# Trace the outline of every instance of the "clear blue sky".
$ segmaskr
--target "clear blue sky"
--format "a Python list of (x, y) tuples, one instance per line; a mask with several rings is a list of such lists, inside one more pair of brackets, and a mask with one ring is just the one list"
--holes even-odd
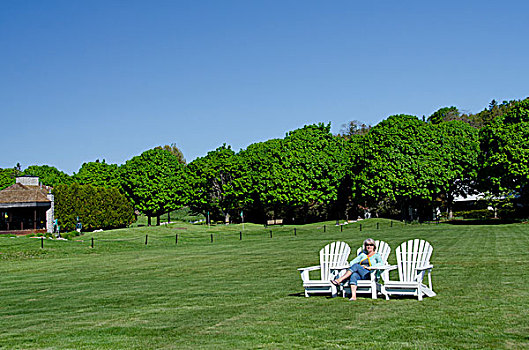
[(345, 122), (357, 120), (373, 125), (393, 114), (429, 115), (440, 107), (453, 105), (466, 112), (479, 112), (492, 100), (522, 99), (529, 96), (528, 1), (297, 1), (215, 1), (111, 1), (2, 0), (0, 6), (0, 168), (13, 167), (18, 161), (23, 166), (49, 164), (72, 175), (85, 162), (100, 159), (119, 164), (157, 145), (176, 143), (189, 162), (226, 143), (238, 150), (256, 142), (282, 137), (289, 131), (316, 122), (331, 122), (333, 131), (337, 133)]

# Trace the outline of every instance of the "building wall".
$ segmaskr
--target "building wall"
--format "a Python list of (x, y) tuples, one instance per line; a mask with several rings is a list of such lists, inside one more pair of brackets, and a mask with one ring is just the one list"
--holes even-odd
[(48, 233), (53, 233), (54, 210), (54, 196), (52, 193), (48, 193), (47, 197), (51, 202), (51, 207), (46, 212), (46, 228)]

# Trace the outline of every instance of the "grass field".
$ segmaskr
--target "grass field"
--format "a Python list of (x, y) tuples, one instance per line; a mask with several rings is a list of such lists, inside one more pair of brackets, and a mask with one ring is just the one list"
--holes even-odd
[[(141, 227), (88, 234), (71, 241), (43, 241), (26, 237), (0, 237), (0, 349), (36, 349), (255, 348), (369, 348), (392, 349), (529, 348), (529, 318), (526, 314), (529, 304), (529, 226), (522, 224), (481, 226), (475, 225), (390, 225), (390, 220), (364, 220), (362, 232), (357, 224), (347, 225), (342, 231), (330, 222), (312, 225), (265, 228), (247, 223), (240, 241), (241, 225), (210, 227), (175, 224), (164, 227)], [(355, 303), (343, 298), (319, 296), (305, 298), (297, 268), (318, 264), (318, 252), (328, 241), (345, 240), (354, 250), (368, 237), (385, 240), (395, 249), (404, 240), (421, 237), (433, 244), (433, 287), (439, 296), (421, 301), (409, 298), (372, 300), (361, 296)], [(396, 263), (393, 251), (389, 263)]]

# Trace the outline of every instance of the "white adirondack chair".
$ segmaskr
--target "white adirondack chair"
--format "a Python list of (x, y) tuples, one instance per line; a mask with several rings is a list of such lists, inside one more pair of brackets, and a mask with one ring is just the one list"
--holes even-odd
[[(372, 271), (370, 280), (359, 280), (357, 284), (357, 294), (362, 293), (367, 294), (371, 294), (372, 299), (377, 299), (378, 291), (385, 295), (386, 299), (389, 297), (385, 294), (384, 288), (380, 284), (376, 276), (376, 271)], [(376, 250), (381, 256), (383, 261), (384, 268), (381, 274), (381, 278), (385, 281), (389, 279), (389, 274), (387, 270), (388, 264), (388, 258), (391, 252), (390, 246), (384, 241), (375, 240)], [(347, 292), (350, 291), (349, 287), (349, 283), (348, 281), (344, 283), (343, 293), (343, 297), (345, 297)], [(363, 247), (359, 247), (357, 251), (357, 256), (363, 251)]]
[[(417, 296), (418, 300), (422, 300), (424, 294), (425, 296), (432, 297), (436, 295), (432, 288), (431, 273), (433, 267), (430, 263), (430, 259), (433, 249), (430, 243), (423, 240), (415, 239), (402, 243), (396, 250), (397, 265), (392, 267), (387, 271), (398, 269), (399, 281), (386, 280), (383, 287), (387, 296), (392, 295), (410, 295)], [(428, 285), (422, 284), (426, 273), (428, 276)]]
[[(304, 268), (299, 268), (306, 297), (313, 293), (331, 293), (332, 297), (336, 296), (338, 291), (336, 286), (331, 283), (332, 280), (338, 277), (340, 270), (336, 267), (342, 267), (347, 264), (347, 260), (351, 250), (349, 246), (344, 242), (337, 241), (329, 244), (320, 250), (320, 265)], [(309, 276), (309, 271), (320, 270), (320, 280), (311, 280)]]

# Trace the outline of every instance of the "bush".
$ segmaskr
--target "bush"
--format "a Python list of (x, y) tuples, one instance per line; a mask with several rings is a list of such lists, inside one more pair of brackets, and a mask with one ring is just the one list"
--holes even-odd
[(111, 188), (97, 187), (89, 185), (80, 185), (75, 183), (70, 186), (64, 185), (59, 185), (54, 189), (55, 203), (55, 215), (58, 220), (61, 227), (61, 231), (74, 231), (78, 217), (83, 226), (83, 231), (91, 231), (95, 229), (109, 229), (125, 227), (131, 224), (134, 220), (134, 213), (131, 205), (124, 195), (115, 188)]
[(69, 232), (61, 233), (61, 237), (69, 240), (73, 239), (73, 238), (78, 236), (82, 233), (80, 233), (76, 231), (71, 231)]
[[(494, 213), (492, 210), (484, 209), (475, 209), (477, 210), (460, 211), (454, 212), (453, 215), (455, 217), (461, 217), (464, 219), (490, 219), (494, 218)], [(515, 211), (511, 209), (500, 209), (496, 212), (498, 217), (503, 219), (507, 218), (511, 218), (515, 215)]]

